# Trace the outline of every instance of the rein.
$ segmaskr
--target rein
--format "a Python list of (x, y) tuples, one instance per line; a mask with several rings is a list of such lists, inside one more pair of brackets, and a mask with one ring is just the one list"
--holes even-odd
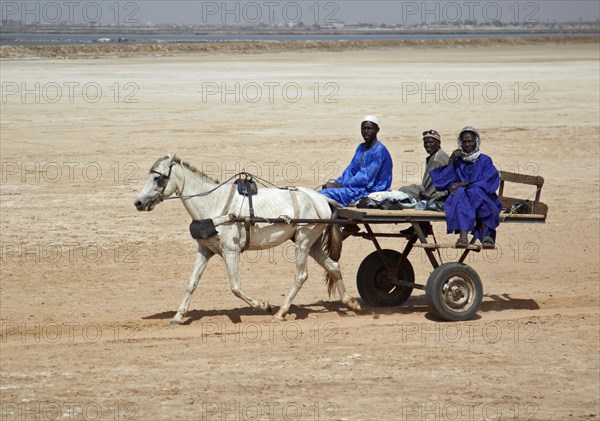
[[(191, 198), (207, 196), (237, 178), (238, 192), (244, 196), (243, 200), (248, 199), (249, 217), (242, 217), (228, 214), (235, 191), (235, 184), (231, 184), (231, 190), (220, 217), (193, 221), (190, 227), (192, 237), (198, 239), (206, 239), (218, 233), (215, 228), (215, 221), (218, 221), (218, 225), (229, 222), (238, 223), (243, 223), (246, 234), (244, 243), (241, 247), (241, 251), (247, 250), (250, 244), (251, 228), (258, 222), (291, 224), (292, 223), (320, 223), (323, 219), (315, 204), (319, 219), (298, 219), (298, 204), (296, 196), (297, 188), (293, 187), (280, 187), (260, 177), (247, 172), (240, 172), (235, 174), (207, 191), (195, 194), (187, 195), (165, 196), (164, 193), (171, 177), (173, 166), (178, 163), (170, 163), (168, 174), (153, 170), (149, 171), (159, 175), (158, 182), (162, 189), (159, 195), (159, 200), (164, 201), (174, 199), (186, 200)], [(252, 198), (253, 194), (251, 184), (254, 179), (266, 187), (271, 187), (282, 190), (287, 189), (290, 193), (294, 211), (293, 218), (283, 215), (277, 218), (265, 218), (255, 216)], [(186, 179), (184, 175), (181, 193), (183, 191)], [(247, 194), (243, 193), (241, 186), (245, 186)], [(335, 220), (341, 223), (348, 223), (345, 221)]]
[[(232, 180), (236, 178), (241, 178), (242, 176), (248, 179), (255, 179), (261, 182), (264, 186), (269, 185), (275, 188), (282, 189), (282, 188), (262, 178), (247, 172), (240, 172), (235, 174), (223, 182), (219, 184), (212, 189), (208, 191), (200, 193), (189, 195), (182, 195), (166, 197), (163, 195), (166, 184), (161, 193), (160, 201), (175, 199), (190, 199), (190, 198), (207, 196), (223, 186), (227, 184)], [(160, 175), (168, 180), (170, 177), (173, 164), (169, 168), (169, 174), (166, 176), (155, 171), (150, 171)]]

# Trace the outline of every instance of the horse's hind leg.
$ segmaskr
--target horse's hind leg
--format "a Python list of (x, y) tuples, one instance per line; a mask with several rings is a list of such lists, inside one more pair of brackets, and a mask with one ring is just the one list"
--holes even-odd
[(278, 311), (274, 316), (274, 319), (280, 320), (284, 320), (285, 316), (289, 310), (292, 302), (308, 277), (307, 264), (308, 254), (308, 250), (310, 243), (310, 239), (303, 235), (297, 232), (295, 239), (296, 249), (295, 247), (296, 269), (296, 277), (292, 288), (286, 299)]
[(201, 276), (205, 269), (208, 261), (214, 254), (210, 250), (199, 244), (196, 261), (183, 299), (178, 311), (171, 321), (171, 325), (177, 325), (182, 323), (182, 320), (188, 309), (191, 299), (191, 297), (197, 286), (201, 277)]
[(347, 294), (343, 281), (339, 263), (327, 256), (321, 245), (321, 241), (319, 240), (314, 243), (310, 250), (310, 255), (319, 265), (323, 267), (335, 282), (341, 302), (353, 311), (360, 311), (361, 307), (357, 300), (353, 297)]
[(240, 252), (223, 252), (222, 256), (225, 262), (230, 283), (231, 290), (236, 297), (240, 298), (252, 307), (261, 309), (271, 313), (272, 311), (271, 305), (265, 301), (260, 301), (250, 298), (241, 288), (241, 283), (239, 275), (239, 264)]

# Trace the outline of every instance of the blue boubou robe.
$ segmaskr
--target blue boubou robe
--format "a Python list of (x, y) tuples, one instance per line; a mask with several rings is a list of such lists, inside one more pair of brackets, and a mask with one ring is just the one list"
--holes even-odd
[[(437, 190), (449, 190), (451, 184), (457, 182), (467, 182), (471, 184), (467, 187), (460, 187), (454, 194), (450, 194), (445, 203), (445, 209), (448, 233), (456, 233), (460, 230), (470, 231), (481, 241), (484, 236), (489, 236), (495, 239), (496, 229), (499, 224), (499, 214), (502, 207), (496, 193), (499, 186), (500, 178), (498, 170), (494, 166), (492, 160), (489, 156), (482, 154), (472, 163), (466, 162), (459, 158), (455, 159), (452, 166), (448, 165), (431, 171), (432, 180)], [(485, 232), (481, 232), (481, 224), (485, 224)]]
[(389, 191), (392, 181), (392, 159), (386, 147), (377, 140), (370, 149), (366, 150), (364, 142), (358, 146), (354, 156), (348, 167), (344, 171), (340, 177), (336, 180), (336, 183), (341, 183), (344, 187), (324, 189), (320, 192), (339, 203), (340, 205), (345, 206), (358, 200), (373, 192), (384, 191)]

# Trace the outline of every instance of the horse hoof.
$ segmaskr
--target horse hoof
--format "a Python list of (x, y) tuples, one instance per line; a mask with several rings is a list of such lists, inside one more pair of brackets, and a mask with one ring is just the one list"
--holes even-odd
[(362, 309), (359, 303), (355, 298), (351, 297), (349, 300), (344, 303), (348, 308), (356, 312), (360, 312)]
[(261, 301), (259, 305), (258, 306), (260, 309), (265, 311), (270, 314), (273, 314), (273, 309), (270, 304), (265, 301)]
[(177, 326), (182, 324), (182, 321), (177, 319), (172, 319), (170, 322), (170, 326)]
[(273, 321), (285, 321), (285, 316), (284, 312), (283, 314), (279, 312), (273, 316)]

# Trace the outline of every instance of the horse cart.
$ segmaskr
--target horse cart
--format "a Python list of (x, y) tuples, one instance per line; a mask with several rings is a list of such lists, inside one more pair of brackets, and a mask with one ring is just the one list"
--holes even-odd
[[(482, 246), (473, 238), (466, 248), (459, 248), (463, 251), (457, 262), (442, 263), (440, 248), (457, 248), (455, 244), (438, 243), (435, 239), (431, 222), (438, 221), (445, 222), (444, 212), (421, 210), (389, 210), (345, 208), (338, 211), (337, 217), (348, 223), (365, 228), (356, 230), (349, 235), (365, 238), (371, 241), (376, 249), (360, 263), (357, 275), (357, 288), (362, 299), (372, 307), (389, 307), (402, 305), (410, 296), (414, 288), (425, 290), (427, 300), (433, 312), (442, 319), (449, 321), (460, 321), (470, 319), (478, 309), (483, 297), (483, 289), (480, 277), (472, 267), (464, 263), (470, 252), (481, 252)], [(522, 223), (543, 223), (546, 219), (548, 207), (540, 201), (541, 191), (544, 181), (543, 177), (502, 172), (499, 193), (503, 208), (509, 211), (500, 215), (501, 222)], [(408, 258), (409, 254), (415, 247), (423, 248), (434, 269), (424, 285), (415, 282), (414, 270)], [(534, 185), (536, 188), (534, 201), (530, 201), (504, 196), (505, 182)], [(383, 237), (398, 238), (408, 240), (402, 251), (382, 248), (377, 239)], [(410, 223), (412, 228), (395, 233), (376, 232), (375, 226)]]
[[(483, 290), (478, 273), (464, 262), (469, 253), (482, 251), (474, 239), (466, 246), (457, 262), (442, 263), (439, 249), (457, 247), (452, 244), (441, 244), (436, 241), (431, 222), (446, 220), (443, 212), (408, 210), (391, 211), (372, 209), (344, 208), (335, 211), (325, 196), (311, 189), (299, 187), (281, 188), (248, 173), (240, 173), (221, 183), (169, 153), (155, 162), (143, 187), (134, 203), (138, 211), (151, 211), (159, 203), (168, 199), (180, 199), (192, 218), (190, 233), (197, 243), (196, 261), (180, 306), (171, 323), (180, 325), (187, 311), (193, 293), (209, 260), (216, 254), (224, 259), (232, 292), (250, 306), (267, 311), (273, 310), (269, 302), (252, 297), (242, 289), (239, 270), (239, 255), (247, 250), (260, 250), (274, 247), (290, 240), (295, 243), (296, 273), (292, 288), (274, 317), (283, 320), (298, 292), (307, 278), (307, 258), (312, 257), (326, 272), (326, 281), (329, 293), (338, 292), (341, 303), (357, 312), (361, 307), (357, 300), (346, 292), (339, 264), (342, 241), (350, 235), (370, 240), (376, 249), (365, 258), (358, 269), (357, 280), (358, 290), (364, 302), (375, 307), (399, 306), (409, 298), (413, 289), (423, 289), (434, 313), (444, 320), (455, 321), (469, 319), (475, 314), (482, 300)], [(544, 178), (502, 172), (499, 193), (505, 212), (500, 216), (503, 222), (545, 222), (548, 207), (539, 201)], [(423, 248), (434, 269), (424, 285), (415, 282), (415, 274), (407, 255), (416, 247)], [(506, 181), (536, 186), (534, 201), (522, 200), (503, 195)], [(378, 240), (383, 237), (403, 238), (408, 241), (402, 251), (383, 249)], [(378, 232), (374, 226), (409, 223), (412, 228), (393, 233)], [(273, 187), (258, 189), (254, 180), (269, 184)]]

